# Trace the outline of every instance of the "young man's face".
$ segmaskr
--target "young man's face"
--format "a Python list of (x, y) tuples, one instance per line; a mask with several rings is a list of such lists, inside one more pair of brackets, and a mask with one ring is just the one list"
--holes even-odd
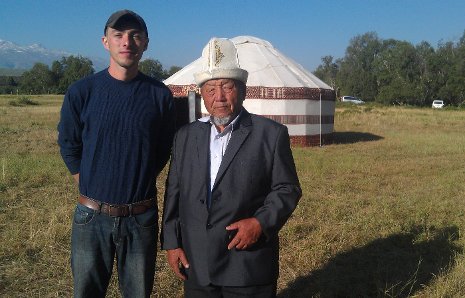
[(137, 67), (139, 62), (142, 57), (143, 53), (147, 48), (149, 41), (145, 33), (139, 29), (136, 25), (130, 22), (125, 22), (119, 25), (114, 28), (108, 27), (105, 35), (102, 39), (103, 45), (110, 53), (110, 65), (115, 64), (115, 63), (119, 66), (127, 69)]

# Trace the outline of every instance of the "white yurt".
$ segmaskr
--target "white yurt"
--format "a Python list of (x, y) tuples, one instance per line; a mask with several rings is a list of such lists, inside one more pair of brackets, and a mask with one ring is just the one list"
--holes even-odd
[[(299, 146), (308, 146), (319, 145), (329, 142), (334, 125), (335, 99), (335, 93), (333, 89), (310, 72), (306, 70), (300, 65), (277, 50), (267, 41), (251, 36), (239, 36), (231, 39), (236, 47), (240, 67), (248, 71), (247, 92), (244, 106), (249, 112), (267, 117), (287, 126), (291, 139), (291, 144)], [(189, 91), (194, 91), (201, 96), (194, 80), (194, 73), (201, 71), (201, 57), (168, 78), (164, 82), (171, 90), (175, 98), (187, 98)], [(208, 112), (201, 103), (202, 115)]]

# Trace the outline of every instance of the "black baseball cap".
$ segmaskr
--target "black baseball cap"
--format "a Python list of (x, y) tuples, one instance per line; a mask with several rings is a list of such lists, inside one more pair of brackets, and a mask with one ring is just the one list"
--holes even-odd
[(132, 21), (133, 21), (139, 25), (139, 29), (145, 32), (147, 37), (148, 37), (148, 32), (145, 21), (144, 22), (143, 18), (136, 13), (130, 10), (120, 10), (115, 12), (110, 16), (105, 25), (104, 32), (105, 35), (108, 27), (114, 28), (120, 20), (124, 19), (128, 19)]

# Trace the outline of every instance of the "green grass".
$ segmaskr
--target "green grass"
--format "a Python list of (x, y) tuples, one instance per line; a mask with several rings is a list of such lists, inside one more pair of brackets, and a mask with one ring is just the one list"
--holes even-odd
[[(465, 264), (463, 232), (465, 224), (465, 133), (465, 111), (448, 109), (434, 110), (429, 108), (385, 107), (374, 105), (355, 106), (338, 104), (335, 117), (334, 143), (321, 147), (293, 148), (296, 164), (304, 195), (296, 211), (281, 232), (281, 269), (278, 284), (280, 297), (465, 297)], [(0, 278), (0, 296), (15, 297), (72, 297), (72, 280), (69, 265), (70, 228), (77, 190), (59, 155), (56, 143), (56, 128), (62, 96), (31, 96), (38, 105), (11, 106), (9, 102), (19, 99), (14, 96), (0, 96)], [(180, 297), (182, 293), (181, 283), (171, 273), (165, 261), (165, 253), (161, 251), (158, 258), (154, 297)], [(160, 205), (166, 174), (166, 168), (157, 183), (160, 190)], [(114, 278), (107, 297), (119, 297)]]

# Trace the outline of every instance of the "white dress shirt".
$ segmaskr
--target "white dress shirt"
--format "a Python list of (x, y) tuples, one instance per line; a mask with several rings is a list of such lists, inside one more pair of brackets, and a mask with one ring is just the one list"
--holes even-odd
[(235, 117), (231, 123), (226, 126), (224, 130), (220, 133), (216, 127), (212, 122), (209, 116), (204, 117), (199, 119), (199, 121), (207, 123), (209, 121), (211, 125), (210, 142), (210, 191), (212, 190), (220, 166), (227, 147), (231, 138), (232, 133), (234, 129), (234, 124), (236, 123), (240, 114)]

